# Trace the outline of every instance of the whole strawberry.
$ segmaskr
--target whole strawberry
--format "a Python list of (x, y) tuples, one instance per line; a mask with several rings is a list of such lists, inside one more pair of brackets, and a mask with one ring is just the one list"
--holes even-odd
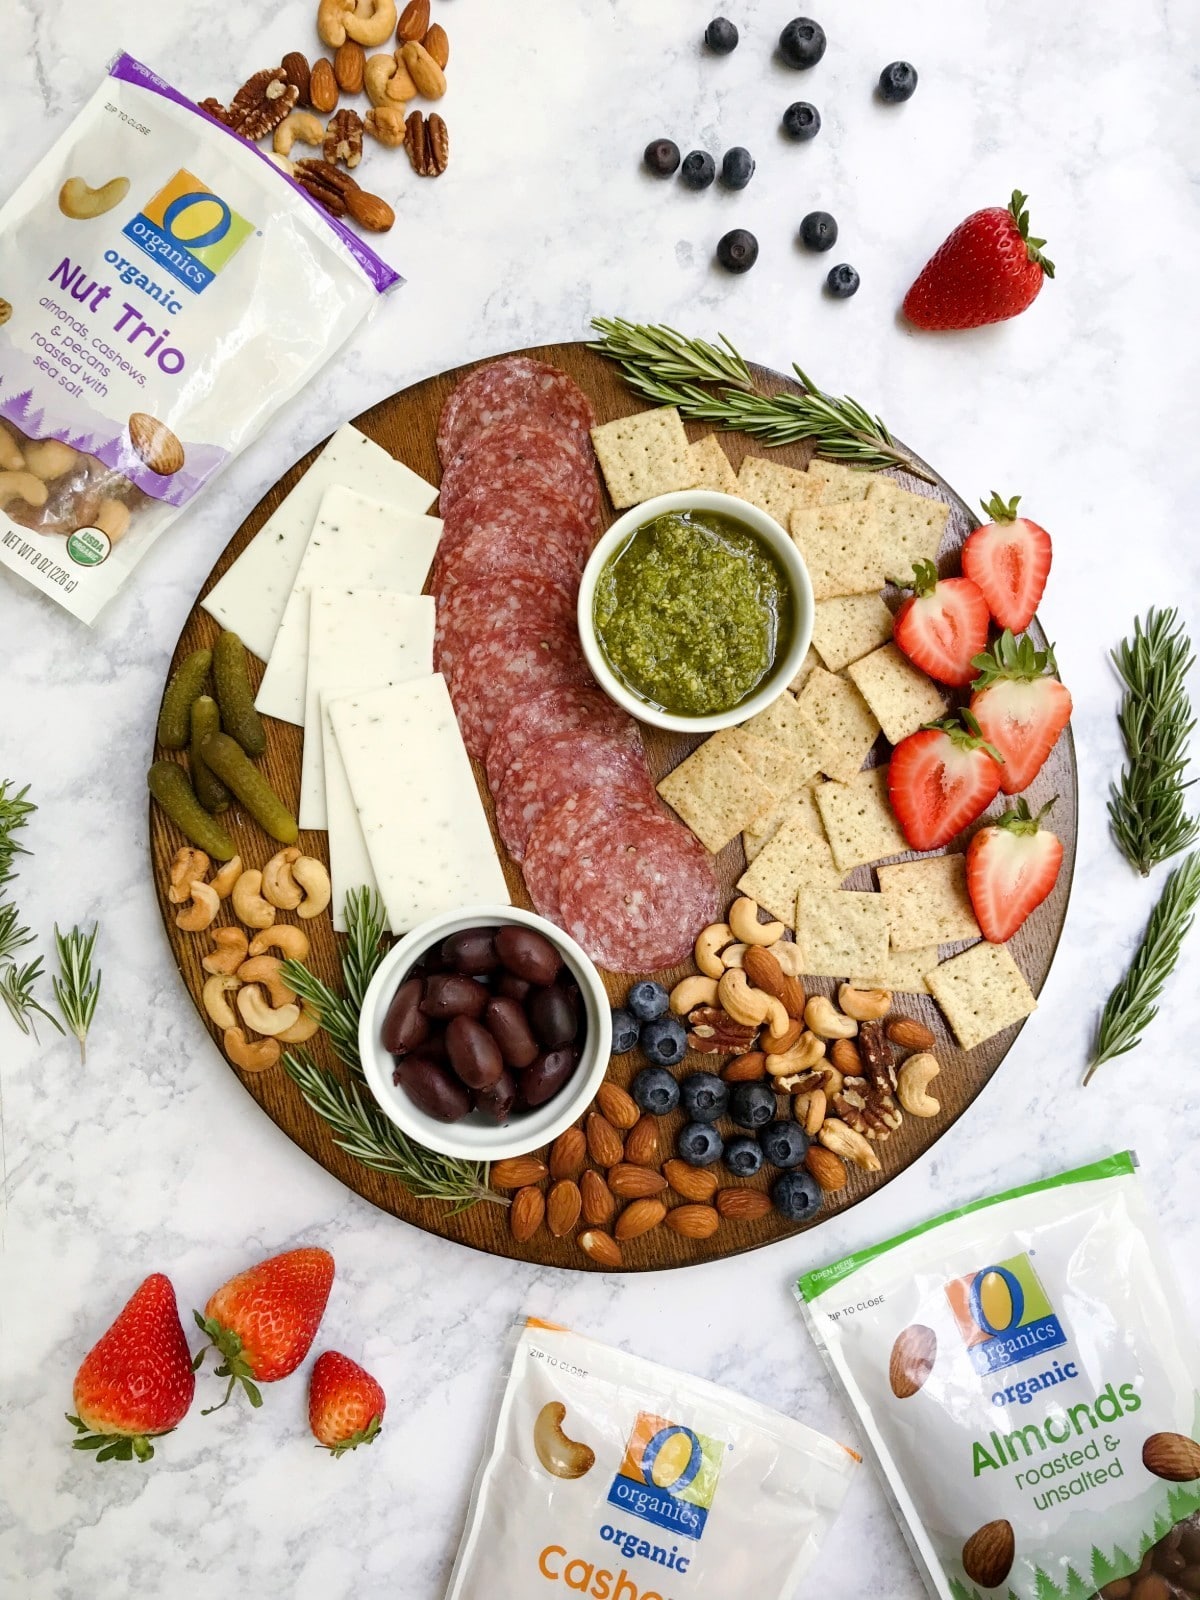
[(1027, 308), (1037, 296), (1046, 277), (1054, 277), (1054, 264), (1041, 254), (1045, 239), (1030, 238), (1026, 196), (1015, 190), (1008, 208), (990, 207), (972, 214), (953, 231), (922, 270), (903, 301), (904, 316), (917, 327), (931, 331), (972, 328), (1012, 318)]
[(210, 1297), (203, 1316), (194, 1312), (196, 1323), (212, 1342), (197, 1354), (194, 1366), (199, 1367), (208, 1348), (215, 1346), (223, 1359), (214, 1372), (230, 1379), (223, 1402), (202, 1412), (206, 1415), (227, 1404), (239, 1382), (253, 1407), (263, 1404), (257, 1384), (278, 1381), (293, 1372), (310, 1349), (325, 1309), (334, 1277), (334, 1259), (327, 1250), (307, 1246), (272, 1257), (230, 1279)]
[(81, 1436), (72, 1441), (74, 1449), (96, 1451), (96, 1460), (149, 1461), (155, 1453), (149, 1439), (171, 1432), (185, 1416), (194, 1398), (195, 1382), (191, 1359), (171, 1283), (163, 1274), (152, 1274), (140, 1285), (106, 1333), (86, 1356), (75, 1378), (73, 1395), (76, 1413), (67, 1417)]
[(321, 1446), (327, 1448), (335, 1458), (363, 1444), (372, 1444), (379, 1434), (387, 1400), (379, 1383), (357, 1363), (337, 1351), (325, 1351), (316, 1359), (310, 1379), (309, 1416), (311, 1430)]

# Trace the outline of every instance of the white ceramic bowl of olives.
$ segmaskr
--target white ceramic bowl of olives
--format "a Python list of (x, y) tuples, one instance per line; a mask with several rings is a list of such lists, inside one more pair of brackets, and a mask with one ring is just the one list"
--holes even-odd
[(603, 1081), (611, 1053), (610, 1002), (595, 966), (573, 939), (545, 919), (517, 907), (484, 905), (432, 919), (405, 935), (384, 957), (366, 993), (360, 1015), (359, 1046), (366, 1082), (384, 1114), (415, 1142), (444, 1155), (486, 1161), (522, 1154), (546, 1145), (581, 1116)]

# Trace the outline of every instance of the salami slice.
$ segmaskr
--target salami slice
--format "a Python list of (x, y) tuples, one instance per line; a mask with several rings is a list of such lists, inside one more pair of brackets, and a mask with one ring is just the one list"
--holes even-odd
[(599, 509), (599, 491), (591, 445), (584, 451), (574, 436), (565, 432), (552, 433), (524, 422), (504, 421), (485, 428), (467, 438), (445, 467), (439, 492), (439, 512), (446, 519), (464, 493), (478, 487), (524, 490), (541, 483), (555, 490), (577, 505), (590, 528), (595, 526)]
[(653, 794), (640, 737), (635, 725), (614, 734), (571, 731), (538, 739), (510, 764), (495, 798), (497, 827), (506, 846), (516, 861), (523, 860), (530, 833), (543, 814), (552, 806), (578, 791), (583, 784), (601, 787), (615, 786), (641, 792), (649, 800)]
[(573, 590), (543, 577), (502, 574), (457, 584), (437, 595), (437, 616), (434, 640), (434, 670), (449, 675), (464, 658), (470, 655), (481, 640), (510, 628), (532, 630), (547, 627), (574, 634), (575, 599)]
[(586, 849), (564, 867), (558, 880), (563, 926), (598, 964), (618, 972), (643, 973), (680, 964), (688, 955), (700, 930), (718, 919), (719, 892), (709, 855), (687, 829), (668, 817), (621, 813), (614, 821), (590, 835)]
[(567, 374), (547, 364), (522, 356), (510, 356), (475, 369), (460, 382), (443, 407), (439, 423), (437, 441), (441, 462), (446, 465), (467, 437), (494, 423), (514, 419), (544, 427), (550, 432), (565, 431), (577, 439), (581, 449), (590, 449), (590, 431), (596, 416), (585, 394)]
[(464, 740), (472, 757), (483, 760), (497, 722), (514, 700), (527, 698), (555, 685), (587, 683), (590, 679), (574, 629), (551, 623), (539, 626), (524, 622), (485, 626), (480, 637), (465, 648), (458, 648), (447, 670), (447, 681)]
[(587, 849), (592, 834), (614, 822), (622, 812), (663, 815), (656, 801), (646, 799), (641, 789), (603, 789), (587, 787), (567, 797), (545, 812), (535, 825), (528, 840), (522, 868), (528, 890), (538, 913), (562, 925), (562, 913), (559, 888), (562, 871), (577, 854)]
[(464, 543), (480, 534), (497, 543), (509, 535), (534, 536), (551, 540), (569, 552), (576, 576), (581, 572), (593, 545), (593, 531), (573, 501), (544, 483), (534, 482), (523, 487), (505, 486), (492, 490), (482, 485), (467, 491), (455, 504), (445, 523), (438, 548), (436, 568), (454, 581), (471, 575), (457, 561), (457, 553)]
[(487, 773), (489, 786), (495, 795), (511, 762), (538, 739), (572, 731), (614, 733), (632, 725), (632, 719), (594, 686), (563, 685), (546, 691), (529, 700), (515, 702), (500, 719), (487, 753)]

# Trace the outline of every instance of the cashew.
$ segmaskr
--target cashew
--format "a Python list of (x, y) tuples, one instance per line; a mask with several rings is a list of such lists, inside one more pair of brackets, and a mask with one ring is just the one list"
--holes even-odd
[(225, 996), (239, 989), (241, 985), (239, 978), (231, 974), (210, 976), (203, 986), (202, 996), (204, 1008), (210, 1019), (223, 1030), (237, 1027), (237, 1018)]
[(881, 989), (864, 989), (844, 982), (839, 989), (838, 998), (841, 1009), (846, 1015), (858, 1021), (879, 1020), (887, 1014), (891, 1006), (892, 996), (888, 991)]
[(272, 1037), (293, 1027), (300, 1019), (300, 1006), (294, 1003), (275, 1009), (268, 1004), (261, 988), (256, 985), (244, 985), (237, 992), (237, 1006), (243, 1020), (254, 1032)]
[(714, 1006), (718, 1004), (718, 983), (713, 977), (697, 975), (685, 979), (675, 986), (670, 995), (670, 1008), (677, 1015), (685, 1016), (696, 1006)]
[(281, 155), (275, 151), (266, 152), (267, 159), (281, 171), (293, 178), (296, 174), (296, 163), (288, 157)]
[(386, 104), (371, 108), (364, 120), (365, 132), (386, 148), (396, 148), (404, 144), (407, 133), (405, 107), (401, 104)]
[(397, 25), (397, 14), (394, 0), (338, 0), (320, 0), (317, 18), (317, 29), (322, 42), (334, 49), (345, 43), (347, 37), (364, 46), (377, 47), (387, 40)]
[(256, 1073), (266, 1070), (278, 1062), (281, 1053), (279, 1045), (274, 1038), (249, 1043), (242, 1028), (234, 1027), (226, 1030), (223, 1039), (225, 1052), (230, 1061), (243, 1071)]
[(278, 949), (284, 958), (305, 961), (310, 951), (310, 942), (303, 930), (288, 924), (276, 924), (255, 935), (249, 946), (249, 956), (255, 957), (265, 954), (272, 948)]
[(781, 1001), (763, 991), (751, 987), (745, 971), (736, 968), (725, 970), (718, 984), (718, 1003), (735, 1021), (747, 1026), (766, 1024), (772, 1037), (778, 1038), (786, 1032), (791, 1021)]
[[(406, 66), (400, 60), (398, 55), (382, 54), (368, 58), (364, 70), (364, 88), (373, 108), (380, 109), (388, 108), (399, 109), (416, 96), (416, 87)], [(373, 136), (380, 137), (372, 128)]]
[(720, 953), (732, 941), (732, 931), (726, 923), (715, 923), (704, 929), (696, 940), (694, 951), (695, 962), (701, 973), (714, 979), (719, 979), (725, 969)]
[(936, 1116), (940, 1110), (940, 1102), (928, 1092), (928, 1086), (941, 1070), (933, 1054), (922, 1053), (908, 1057), (899, 1070), (897, 1088), (898, 1098), (903, 1109), (913, 1115), (924, 1118)]
[(220, 909), (219, 897), (209, 884), (196, 881), (191, 886), (191, 904), (177, 913), (174, 923), (181, 931), (198, 932), (208, 928), (216, 918)]
[(240, 855), (236, 855), (223, 865), (211, 880), (211, 886), (222, 900), (229, 896), (243, 869)]
[(30, 471), (0, 471), (0, 508), (5, 508), (14, 501), (21, 501), (36, 508), (44, 506), (48, 498), (48, 490), (45, 482)]
[(858, 1031), (858, 1024), (854, 1019), (838, 1012), (829, 998), (823, 995), (816, 995), (809, 999), (805, 1008), (805, 1020), (809, 1028), (820, 1037), (827, 1040), (854, 1037)]
[(261, 893), (272, 905), (281, 909), (293, 910), (298, 907), (303, 897), (303, 891), (292, 875), (293, 865), (299, 860), (301, 853), (295, 846), (278, 851), (266, 864), (262, 871)]
[(751, 899), (742, 896), (733, 903), (728, 915), (728, 924), (736, 940), (747, 944), (767, 946), (774, 944), (782, 938), (785, 931), (784, 923), (776, 921), (761, 924), (758, 920), (758, 905)]
[(825, 1043), (811, 1032), (805, 1032), (792, 1049), (785, 1054), (764, 1055), (767, 1070), (772, 1077), (788, 1077), (800, 1072), (811, 1070), (825, 1055)]
[(180, 847), (173, 859), (169, 870), (170, 886), (168, 890), (168, 900), (173, 904), (182, 904), (191, 899), (191, 888), (194, 883), (204, 881), (211, 865), (209, 856), (203, 851), (189, 846)]
[(284, 156), (289, 155), (295, 143), (311, 146), (323, 145), (325, 133), (321, 120), (312, 113), (304, 111), (292, 111), (275, 130), (273, 140), (274, 152)]
[(595, 1453), (590, 1447), (567, 1436), (561, 1428), (566, 1416), (566, 1408), (561, 1402), (548, 1402), (540, 1410), (534, 1424), (533, 1443), (538, 1459), (547, 1472), (557, 1478), (569, 1480), (580, 1478), (590, 1471), (595, 1461)]
[(38, 477), (48, 481), (62, 476), (71, 470), (78, 458), (77, 452), (70, 446), (56, 439), (49, 439), (28, 444), (25, 449), (25, 466)]
[(745, 954), (750, 947), (744, 943), (738, 942), (727, 946), (721, 953), (721, 958), (723, 969), (740, 968), (744, 966)]
[(267, 955), (260, 955), (247, 960), (238, 968), (237, 975), (242, 983), (261, 983), (268, 993), (273, 1007), (280, 1008), (296, 1002), (296, 993), (285, 984), (280, 975), (282, 963), (278, 958)]
[(92, 188), (80, 177), (71, 177), (63, 184), (59, 196), (59, 208), (63, 215), (73, 220), (89, 220), (110, 211), (124, 199), (130, 188), (130, 180), (126, 177), (116, 177), (97, 188)]
[[(794, 1019), (790, 1016), (781, 1000), (769, 996), (770, 1003), (766, 1017), (766, 1040), (777, 1046), (791, 1031), (795, 1025)], [(764, 1043), (764, 1049), (768, 1048)]]
[(302, 1005), (300, 1020), (295, 1024), (274, 1037), (281, 1042), (292, 1044), (304, 1043), (320, 1029), (319, 1015), (306, 1001)]
[(305, 897), (297, 908), (297, 915), (302, 919), (311, 919), (325, 911), (330, 902), (332, 890), (328, 871), (319, 860), (307, 856), (301, 856), (292, 869), (292, 875), (305, 891)]
[(827, 1104), (831, 1104), (837, 1095), (842, 1093), (845, 1081), (843, 1073), (836, 1067), (831, 1065), (826, 1065), (821, 1069), (823, 1080), (822, 1088), (826, 1096)]
[(112, 498), (105, 498), (101, 500), (92, 525), (107, 535), (111, 544), (115, 545), (121, 541), (127, 532), (131, 516), (129, 507), (119, 500)]
[(24, 466), (24, 457), (17, 441), (7, 429), (0, 422), (0, 471), (9, 472), (19, 472)]
[(796, 1120), (803, 1128), (804, 1132), (811, 1137), (816, 1135), (824, 1122), (827, 1110), (827, 1103), (824, 1091), (819, 1089), (796, 1095), (793, 1100), (793, 1113)]
[(803, 955), (797, 942), (781, 940), (769, 947), (771, 954), (775, 957), (785, 976), (792, 977), (803, 977)]
[(817, 1133), (818, 1141), (829, 1150), (868, 1172), (877, 1172), (882, 1170), (880, 1161), (870, 1143), (845, 1123), (835, 1118), (827, 1118)]
[(232, 904), (236, 914), (244, 925), (252, 929), (266, 929), (274, 923), (274, 908), (261, 896), (262, 873), (256, 869), (249, 869), (240, 874), (231, 891)]
[(241, 929), (233, 927), (223, 927), (213, 930), (214, 951), (202, 959), (202, 966), (209, 974), (233, 974), (247, 957), (247, 936)]

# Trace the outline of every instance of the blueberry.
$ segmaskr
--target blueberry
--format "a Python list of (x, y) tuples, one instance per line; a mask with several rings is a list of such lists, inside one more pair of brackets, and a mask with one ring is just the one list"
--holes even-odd
[(679, 1157), (689, 1165), (696, 1167), (707, 1167), (721, 1158), (725, 1143), (715, 1128), (707, 1122), (690, 1122), (677, 1134), (676, 1147)]
[(821, 1207), (823, 1196), (820, 1187), (806, 1170), (786, 1171), (773, 1184), (770, 1192), (772, 1201), (777, 1211), (788, 1220), (797, 1222), (809, 1220)]
[(879, 79), (878, 90), (880, 98), (887, 103), (901, 103), (910, 99), (915, 92), (918, 81), (918, 75), (915, 68), (909, 62), (897, 61), (889, 64), (882, 71)]
[(810, 68), (820, 61), (825, 52), (827, 41), (823, 28), (813, 20), (804, 17), (794, 19), (786, 24), (779, 37), (779, 52), (784, 62), (789, 66), (796, 69)]
[(851, 265), (843, 263), (833, 267), (827, 275), (826, 284), (831, 297), (841, 299), (849, 298), (857, 292), (860, 285), (859, 273)]
[(811, 140), (819, 133), (821, 125), (821, 117), (816, 107), (807, 102), (800, 101), (789, 105), (783, 115), (782, 122), (783, 130), (790, 139), (799, 142)]
[(761, 1127), (774, 1119), (776, 1114), (776, 1097), (774, 1091), (764, 1083), (751, 1081), (736, 1083), (730, 1093), (728, 1115), (735, 1124), (744, 1129), (753, 1130)]
[(758, 241), (753, 234), (744, 229), (734, 229), (722, 237), (717, 246), (717, 261), (730, 273), (741, 274), (750, 270), (756, 262), (759, 251)]
[(718, 1076), (707, 1072), (696, 1072), (685, 1078), (680, 1085), (682, 1108), (692, 1122), (713, 1122), (725, 1114), (729, 1097), (728, 1087)]
[(612, 1041), (611, 1054), (622, 1055), (636, 1047), (639, 1037), (639, 1025), (636, 1018), (626, 1009), (614, 1007), (611, 1011)]
[(705, 30), (704, 39), (706, 45), (714, 54), (725, 55), (730, 53), (738, 46), (739, 36), (737, 27), (727, 18), (719, 17), (711, 21)]
[(645, 149), (644, 160), (646, 167), (657, 176), (666, 177), (671, 176), (680, 165), (680, 154), (677, 144), (667, 139), (658, 139), (650, 143)]
[(835, 219), (828, 213), (817, 211), (808, 214), (804, 217), (800, 226), (799, 235), (801, 242), (810, 250), (821, 252), (831, 249), (838, 239), (838, 228)]
[(722, 160), (721, 179), (725, 187), (735, 190), (744, 189), (749, 183), (755, 171), (755, 160), (744, 147), (733, 147), (726, 152)]
[(662, 1068), (652, 1067), (638, 1071), (631, 1084), (630, 1092), (637, 1105), (645, 1112), (658, 1116), (666, 1115), (675, 1109), (679, 1101), (679, 1087), (673, 1076)]
[(752, 1177), (760, 1170), (763, 1164), (763, 1153), (756, 1139), (743, 1135), (737, 1135), (726, 1141), (723, 1160), (727, 1170), (734, 1176), (743, 1178)]
[(713, 183), (716, 173), (714, 158), (705, 151), (692, 151), (684, 158), (680, 172), (680, 178), (683, 184), (692, 190), (703, 190)]
[(664, 1067), (673, 1065), (682, 1060), (687, 1050), (687, 1039), (685, 1026), (675, 1017), (661, 1017), (642, 1024), (640, 1032), (640, 1045), (643, 1052), (654, 1065)]
[(785, 1169), (797, 1167), (803, 1161), (811, 1141), (797, 1122), (778, 1120), (770, 1123), (760, 1131), (759, 1138), (764, 1157), (770, 1164)]
[(651, 980), (644, 980), (633, 985), (627, 993), (625, 1007), (641, 1023), (652, 1021), (666, 1014), (669, 1008), (669, 995), (667, 990), (660, 984)]

